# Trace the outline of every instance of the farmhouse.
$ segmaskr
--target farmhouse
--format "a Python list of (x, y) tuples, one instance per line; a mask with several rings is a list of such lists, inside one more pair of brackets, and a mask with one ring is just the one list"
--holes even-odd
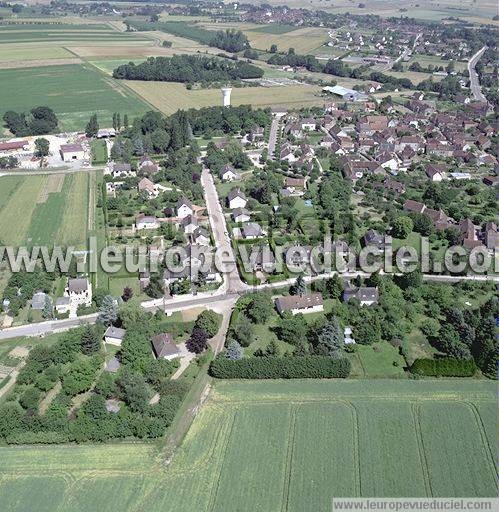
[(157, 359), (161, 359), (172, 360), (180, 356), (180, 352), (177, 346), (173, 341), (172, 336), (168, 333), (162, 333), (153, 337), (151, 341), (152, 343), (154, 353)]
[(60, 154), (63, 161), (66, 162), (78, 160), (83, 160), (85, 157), (85, 151), (81, 144), (64, 144), (60, 146)]
[(426, 168), (425, 172), (427, 176), (431, 181), (435, 182), (439, 182), (443, 180), (444, 178), (445, 172), (447, 169), (446, 165), (442, 164), (429, 164)]
[(107, 328), (107, 329), (104, 335), (104, 341), (109, 344), (117, 346), (121, 346), (123, 340), (127, 330), (111, 326)]
[(294, 315), (298, 313), (310, 313), (323, 311), (324, 307), (324, 303), (322, 295), (319, 293), (311, 293), (300, 296), (287, 296), (276, 299), (275, 303), (277, 311), (281, 314), (289, 311)]

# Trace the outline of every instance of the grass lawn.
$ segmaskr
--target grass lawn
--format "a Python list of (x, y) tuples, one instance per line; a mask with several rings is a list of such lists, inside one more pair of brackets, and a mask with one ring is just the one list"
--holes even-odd
[(91, 144), (92, 154), (92, 164), (105, 164), (107, 161), (107, 148), (106, 144), (104, 140), (93, 140)]
[(129, 118), (143, 114), (150, 108), (134, 94), (121, 86), (118, 82), (104, 75), (92, 66), (85, 64), (72, 64), (58, 66), (25, 68), (19, 69), (0, 69), (0, 117), (8, 110), (25, 112), (36, 106), (45, 105), (53, 108), (58, 117), (61, 130), (82, 130), (93, 113), (97, 114), (101, 126), (111, 126), (113, 112), (128, 114)]
[(491, 497), (497, 494), (497, 475), (494, 465), (496, 426), (496, 388), (495, 383), (439, 379), (419, 381), (385, 380), (364, 380), (230, 381), (216, 382), (208, 399), (200, 409), (182, 444), (168, 465), (164, 454), (152, 443), (21, 447), (1, 447), (0, 507), (11, 512), (30, 510), (35, 502), (37, 511), (145, 510), (163, 512), (254, 511), (329, 512), (332, 496), (407, 496), (434, 497), (442, 496)]
[(352, 363), (352, 377), (378, 378), (405, 378), (406, 376), (403, 369), (406, 363), (403, 357), (399, 353), (398, 349), (393, 347), (385, 341), (371, 345), (363, 345), (357, 344), (354, 353), (346, 354)]

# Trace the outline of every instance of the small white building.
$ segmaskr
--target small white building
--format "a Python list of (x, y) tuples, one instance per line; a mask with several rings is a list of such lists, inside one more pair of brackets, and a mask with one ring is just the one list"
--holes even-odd
[(85, 150), (81, 144), (62, 144), (60, 147), (60, 154), (63, 161), (66, 162), (82, 160), (85, 158)]
[(109, 344), (117, 346), (121, 346), (123, 340), (127, 330), (111, 326), (107, 328), (107, 329), (104, 335), (104, 341)]
[(227, 164), (221, 169), (220, 173), (220, 177), (222, 181), (230, 182), (235, 180), (239, 178), (239, 177), (234, 168), (229, 164)]
[(139, 214), (136, 218), (135, 225), (137, 230), (158, 229), (160, 226), (160, 224), (156, 217), (151, 215)]
[(180, 357), (180, 351), (178, 347), (174, 342), (172, 336), (168, 333), (162, 333), (153, 337), (151, 341), (154, 353), (157, 359), (162, 359), (171, 360)]
[(177, 212), (177, 217), (181, 219), (182, 219), (190, 215), (193, 215), (194, 211), (192, 203), (187, 198), (183, 198), (178, 201), (176, 208)]
[(61, 297), (56, 300), (55, 307), (57, 314), (58, 314), (62, 315), (70, 312), (70, 298), (68, 297)]
[(244, 223), (249, 221), (251, 217), (250, 216), (250, 212), (244, 208), (236, 208), (232, 213), (232, 215), (234, 222), (239, 223)]

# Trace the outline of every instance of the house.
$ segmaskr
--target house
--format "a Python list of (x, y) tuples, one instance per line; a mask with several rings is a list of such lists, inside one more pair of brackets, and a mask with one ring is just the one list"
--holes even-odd
[(468, 218), (460, 221), (459, 225), (460, 237), (460, 241), (464, 247), (468, 249), (472, 249), (475, 247), (483, 245), (481, 241), (477, 238), (477, 228), (471, 220)]
[(241, 234), (244, 239), (255, 239), (264, 236), (263, 230), (259, 224), (254, 222), (247, 222), (243, 224), (241, 230)]
[(229, 164), (226, 164), (220, 171), (220, 177), (223, 181), (230, 182), (235, 180), (239, 178), (239, 177), (235, 170), (233, 166)]
[(435, 182), (439, 182), (443, 180), (447, 170), (447, 166), (443, 164), (430, 164), (426, 166), (425, 172), (427, 176), (431, 181)]
[(251, 129), (248, 137), (251, 142), (255, 143), (263, 140), (264, 138), (264, 128), (262, 127), (256, 126)]
[(61, 157), (64, 162), (68, 162), (78, 160), (83, 160), (85, 157), (85, 151), (81, 144), (62, 144), (60, 147), (60, 153)]
[(379, 295), (377, 287), (360, 287), (358, 288), (347, 288), (343, 293), (343, 301), (347, 302), (352, 299), (355, 299), (359, 301), (361, 305), (368, 305), (376, 304), (379, 299)]
[(182, 227), (184, 231), (184, 233), (188, 234), (192, 234), (198, 227), (198, 222), (197, 218), (192, 215), (188, 215), (182, 219), (181, 224)]
[(247, 222), (250, 220), (250, 212), (244, 208), (236, 208), (232, 213), (232, 215), (234, 222), (238, 223), (242, 223)]
[(410, 213), (422, 213), (426, 210), (426, 205), (422, 203), (412, 200), (406, 200), (403, 206), (403, 210)]
[(70, 312), (70, 298), (66, 296), (65, 297), (61, 297), (56, 300), (55, 307), (57, 314), (63, 315), (66, 314)]
[(104, 339), (105, 343), (111, 344), (117, 346), (121, 346), (123, 340), (127, 330), (111, 326), (109, 326), (105, 332)]
[(242, 208), (246, 208), (247, 200), (245, 194), (238, 188), (236, 189), (232, 189), (229, 193), (227, 198), (230, 209)]
[(401, 183), (387, 178), (383, 183), (383, 188), (388, 191), (394, 192), (397, 196), (405, 193), (405, 186)]
[(137, 230), (154, 229), (159, 229), (160, 225), (156, 217), (151, 215), (146, 215), (142, 213), (138, 215), (137, 214), (135, 222), (135, 226)]
[(131, 165), (128, 163), (113, 163), (111, 167), (111, 173), (113, 176), (113, 178), (121, 178), (136, 177), (136, 172), (131, 169)]
[(202, 227), (198, 227), (193, 233), (191, 238), (193, 243), (198, 245), (209, 246), (210, 244), (210, 237), (209, 233), (206, 229)]
[(483, 183), (488, 186), (494, 186), (499, 184), (499, 176), (487, 176), (482, 179)]
[(139, 181), (138, 185), (138, 189), (139, 193), (143, 192), (150, 198), (155, 198), (159, 195), (159, 191), (156, 188), (154, 183), (149, 179), (145, 177)]
[(116, 356), (113, 356), (107, 363), (104, 370), (110, 373), (117, 373), (121, 366), (120, 362)]
[(138, 167), (139, 171), (143, 174), (150, 176), (152, 176), (159, 172), (160, 168), (158, 164), (150, 158), (147, 156), (143, 156), (139, 162)]
[(400, 161), (395, 154), (385, 153), (381, 153), (376, 159), (379, 164), (385, 169), (390, 169), (388, 170), (394, 171), (398, 170)]
[(153, 337), (151, 341), (152, 343), (154, 353), (157, 359), (161, 359), (172, 360), (176, 358), (180, 357), (180, 352), (178, 347), (173, 341), (172, 336), (168, 333), (162, 333)]
[(387, 243), (385, 240), (385, 236), (372, 229), (369, 229), (363, 238), (363, 243), (364, 247), (377, 247), (382, 252), (386, 247)]
[(183, 219), (190, 215), (192, 216), (194, 212), (193, 205), (186, 197), (179, 199), (176, 206), (177, 216), (178, 218)]
[(44, 309), (47, 297), (49, 297), (42, 291), (37, 291), (33, 296), (31, 302), (31, 309), (41, 311)]
[(493, 250), (497, 248), (499, 244), (499, 235), (498, 231), (497, 226), (494, 222), (487, 222), (484, 231), (484, 238), (485, 244), (488, 249)]
[(290, 312), (294, 315), (300, 313), (306, 314), (309, 313), (321, 312), (324, 308), (324, 301), (321, 293), (312, 293), (308, 294), (305, 294), (301, 296), (293, 295), (277, 298), (275, 304), (277, 310), (281, 315), (285, 312)]
[(295, 178), (287, 177), (285, 180), (285, 186), (288, 191), (293, 195), (303, 195), (304, 191), (306, 187), (306, 180), (303, 178)]
[(300, 121), (301, 130), (308, 131), (315, 131), (317, 127), (317, 123), (315, 119), (311, 118), (307, 118)]
[(91, 306), (92, 302), (92, 287), (90, 283), (87, 278), (77, 278), (73, 279), (69, 279), (67, 287), (67, 295), (69, 299), (71, 306), (77, 306), (82, 305), (87, 307)]
[(116, 136), (116, 130), (113, 128), (103, 128), (98, 130), (97, 134), (97, 138), (99, 139), (106, 138), (111, 138)]

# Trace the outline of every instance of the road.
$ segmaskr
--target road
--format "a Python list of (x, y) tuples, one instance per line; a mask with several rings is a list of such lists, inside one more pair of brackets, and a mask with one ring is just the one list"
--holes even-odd
[(212, 174), (208, 168), (203, 167), (201, 179), (201, 183), (203, 187), (205, 201), (212, 231), (215, 242), (215, 246), (218, 251), (222, 248), (227, 255), (228, 267), (227, 265), (228, 272), (224, 273), (224, 282), (223, 289), (229, 293), (234, 292), (236, 293), (245, 289), (245, 284), (241, 281), (239, 273), (237, 269), (236, 258), (232, 246), (225, 218)]
[(394, 60), (392, 62), (382, 66), (378, 69), (381, 71), (388, 71), (392, 69), (394, 64), (404, 59), (410, 55), (415, 49), (418, 41), (421, 37), (423, 33), (418, 33), (415, 38), (411, 47), (406, 47), (400, 55)]
[(478, 75), (476, 71), (476, 64), (480, 59), (487, 48), (486, 46), (485, 46), (472, 56), (468, 62), (468, 69), (470, 80), (470, 89), (474, 100), (482, 102), (487, 102), (486, 98), (483, 94), (480, 84)]
[(269, 158), (273, 158), (276, 146), (279, 127), (280, 122), (280, 118), (276, 117), (274, 117), (271, 124), (269, 138), (268, 152)]

